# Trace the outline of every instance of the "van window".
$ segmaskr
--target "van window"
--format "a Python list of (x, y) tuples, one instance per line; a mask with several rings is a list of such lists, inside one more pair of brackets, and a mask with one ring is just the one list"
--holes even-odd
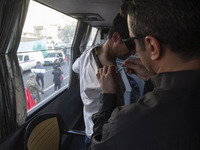
[(89, 40), (87, 44), (87, 48), (91, 47), (93, 43), (93, 42), (95, 39), (97, 33), (97, 29), (93, 27), (92, 28), (90, 35)]
[(18, 55), (17, 58), (18, 56), (18, 61), (23, 61), (23, 55)]
[(29, 56), (25, 56), (24, 59), (24, 61), (28, 61), (29, 60)]
[[(71, 53), (67, 46), (70, 43), (72, 43), (74, 37), (75, 31), (77, 24), (77, 20), (55, 10), (45, 6), (39, 3), (34, 1), (30, 1), (30, 3), (20, 42), (17, 52), (18, 59), (23, 78), (27, 101), (27, 105), (28, 115), (29, 115), (35, 111), (41, 106), (47, 102), (52, 99), (58, 94), (68, 87), (69, 80), (70, 56)], [(55, 81), (57, 81), (54, 76), (53, 72), (55, 68), (60, 70), (59, 71), (63, 73), (59, 76), (60, 86), (55, 88)], [(32, 80), (38, 84), (38, 86), (33, 88), (33, 82), (28, 82), (33, 74), (36, 77)], [(39, 89), (39, 95), (35, 94), (34, 88)], [(38, 61), (43, 67), (35, 67)], [(57, 67), (54, 66), (57, 62)], [(33, 100), (33, 103), (28, 103)]]

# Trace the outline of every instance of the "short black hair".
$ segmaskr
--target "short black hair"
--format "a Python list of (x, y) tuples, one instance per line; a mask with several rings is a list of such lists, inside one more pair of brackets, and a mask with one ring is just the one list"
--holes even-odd
[(156, 38), (161, 42), (166, 45), (174, 52), (178, 54), (183, 58), (188, 60), (195, 57), (200, 57), (200, 52), (199, 48), (200, 38), (199, 39), (200, 31), (200, 26), (199, 22), (200, 18), (200, 4), (199, 0), (176, 0), (178, 1), (170, 0), (152, 0), (154, 1), (146, 0), (122, 0), (121, 10), (121, 14), (125, 17), (128, 13), (130, 17), (130, 23), (131, 29), (135, 36), (148, 35), (154, 36)]
[(108, 34), (108, 38), (111, 39), (114, 33), (117, 32), (120, 34), (120, 38), (129, 38), (129, 34), (127, 21), (126, 17), (121, 16), (119, 12), (113, 21), (112, 24), (112, 25), (109, 30)]
[(58, 69), (59, 66), (58, 65), (54, 65), (53, 67), (54, 69)]

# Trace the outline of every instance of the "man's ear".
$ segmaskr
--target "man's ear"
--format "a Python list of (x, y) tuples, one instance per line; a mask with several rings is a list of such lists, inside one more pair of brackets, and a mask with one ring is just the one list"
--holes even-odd
[(112, 36), (112, 40), (115, 42), (119, 40), (120, 40), (120, 34), (118, 32), (114, 32)]
[(148, 55), (149, 53), (150, 57), (152, 60), (156, 60), (160, 58), (161, 56), (161, 47), (160, 43), (155, 37), (151, 36), (146, 36), (145, 39), (145, 46), (147, 51), (148, 49)]

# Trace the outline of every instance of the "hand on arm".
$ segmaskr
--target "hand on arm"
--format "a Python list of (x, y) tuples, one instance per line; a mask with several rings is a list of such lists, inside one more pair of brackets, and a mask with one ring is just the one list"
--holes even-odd
[(118, 83), (117, 80), (117, 76), (116, 69), (118, 69), (114, 66), (103, 66), (105, 67), (101, 68), (97, 74), (97, 77), (99, 81), (101, 88), (104, 94), (105, 93), (116, 94), (117, 92), (117, 86), (118, 88), (117, 83)]
[(128, 74), (130, 74), (134, 73), (140, 78), (145, 81), (149, 80), (150, 78), (153, 74), (154, 73), (149, 72), (142, 63), (140, 59), (139, 58), (135, 58), (133, 59), (129, 59), (123, 62), (121, 66), (124, 67), (122, 66), (126, 66), (126, 69), (125, 69)]

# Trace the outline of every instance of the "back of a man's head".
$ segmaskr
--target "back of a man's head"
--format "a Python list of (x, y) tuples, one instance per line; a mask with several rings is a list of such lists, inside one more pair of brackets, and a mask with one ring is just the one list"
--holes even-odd
[(172, 51), (176, 53), (181, 54), (182, 58), (188, 59), (200, 56), (200, 52), (199, 48), (200, 38), (199, 39), (200, 31), (200, 26), (199, 22), (200, 18), (200, 4), (199, 0), (152, 0), (154, 1), (146, 0), (123, 0), (121, 7), (121, 14), (125, 15), (129, 14), (130, 20), (131, 29), (135, 36), (145, 35), (151, 35), (155, 37), (162, 43), (167, 45)]
[(39, 61), (37, 61), (36, 64), (39, 65), (42, 63)]
[(119, 14), (117, 14), (117, 15), (113, 21), (112, 25), (109, 30), (108, 35), (109, 40), (111, 37), (112, 39), (112, 36), (114, 32), (118, 32), (119, 33), (121, 38), (127, 38), (129, 37), (129, 33), (128, 28), (127, 21), (126, 17), (124, 17)]
[(30, 79), (34, 79), (35, 75), (34, 73), (30, 73), (29, 76)]

